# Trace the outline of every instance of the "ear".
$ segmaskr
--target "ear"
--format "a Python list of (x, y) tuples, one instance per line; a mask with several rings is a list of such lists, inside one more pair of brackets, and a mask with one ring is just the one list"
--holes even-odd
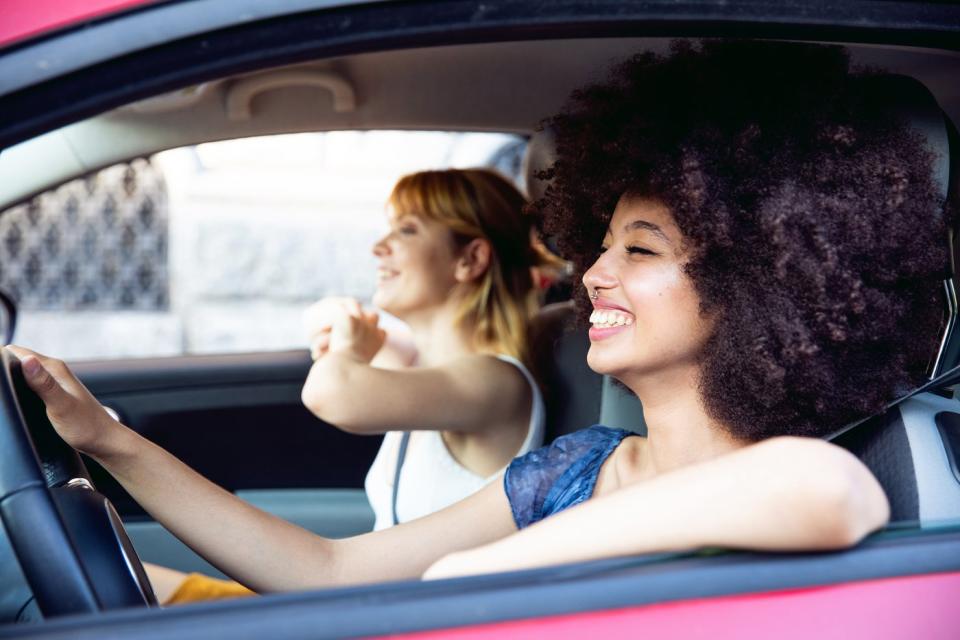
[(483, 238), (474, 238), (463, 249), (455, 267), (454, 276), (457, 281), (463, 283), (474, 281), (479, 278), (486, 272), (490, 265), (492, 250), (489, 240)]

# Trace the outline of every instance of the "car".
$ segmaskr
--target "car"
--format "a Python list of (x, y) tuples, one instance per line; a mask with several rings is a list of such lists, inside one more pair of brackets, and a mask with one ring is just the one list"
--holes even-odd
[[(19, 284), (15, 339), (37, 326), (59, 327), (63, 348), (98, 343), (96, 330), (140, 337), (131, 349), (143, 348), (148, 337), (167, 335), (142, 314), (171, 307), (155, 284), (165, 278), (166, 241), (145, 231), (157, 210), (157, 154), (185, 149), (207, 171), (201, 146), (281, 134), (385, 130), (494, 133), (500, 136), (468, 160), (517, 169), (526, 146), (527, 174), (549, 162), (549, 142), (536, 123), (559, 108), (570, 91), (636, 50), (665, 50), (673, 37), (768, 38), (846, 44), (854, 61), (913, 79), (893, 83), (890, 98), (923, 123), (941, 157), (939, 178), (952, 199), (957, 197), (960, 157), (953, 123), (960, 121), (960, 5), (944, 2), (8, 1), (0, 27), (0, 231), (5, 217), (24, 216), (18, 233), (4, 231), (3, 277)], [(43, 411), (25, 390), (14, 361), (6, 359), (0, 388), (0, 514), (4, 527), (0, 637), (955, 637), (960, 628), (960, 405), (948, 390), (952, 378), (837, 437), (874, 470), (894, 508), (894, 523), (845, 552), (779, 554), (716, 550), (619, 558), (468, 578), (355, 586), (159, 609), (141, 572), (138, 557), (186, 569), (213, 571), (166, 534), (95, 464), (88, 480), (71, 452), (45, 430)], [(165, 346), (246, 315), (256, 320), (281, 318), (275, 308), (204, 315), (199, 328), (175, 330), (156, 352), (118, 352), (94, 360), (79, 350), (69, 360), (84, 383), (129, 425), (172, 451), (220, 485), (324, 535), (348, 535), (371, 527), (360, 486), (378, 443), (321, 426), (300, 404), (300, 388), (310, 364), (307, 350), (276, 342), (252, 353), (241, 339), (226, 343), (215, 336), (199, 352), (170, 354)], [(586, 370), (583, 335), (566, 333), (570, 310), (561, 303), (541, 316), (543, 356), (553, 362), (555, 391), (549, 411), (552, 436), (598, 422), (636, 428), (642, 408), (610, 381)], [(26, 229), (31, 220), (42, 220), (43, 198), (60, 197), (65, 222), (77, 207), (70, 194), (89, 194), (111, 179), (101, 171), (114, 168), (104, 207), (116, 244), (99, 245), (108, 223), (90, 233), (92, 249), (71, 270), (53, 271), (52, 279), (84, 283), (84, 268), (119, 274), (112, 304), (138, 325), (74, 323), (98, 298), (58, 291), (21, 304), (45, 281), (44, 265), (64, 246), (59, 217), (41, 231)], [(950, 303), (935, 375), (960, 363), (952, 280), (944, 284)], [(215, 253), (210, 264), (237, 256), (233, 249), (266, 246), (277, 223), (261, 221), (250, 236)], [(257, 289), (244, 272), (232, 288), (240, 297), (274, 292), (277, 278), (267, 278)], [(42, 315), (50, 299), (70, 301), (60, 318)], [(124, 276), (154, 295), (124, 297)], [(117, 205), (121, 193), (137, 193), (136, 207)], [(333, 263), (333, 250), (319, 252), (320, 264)], [(230, 232), (211, 227), (214, 242)]]

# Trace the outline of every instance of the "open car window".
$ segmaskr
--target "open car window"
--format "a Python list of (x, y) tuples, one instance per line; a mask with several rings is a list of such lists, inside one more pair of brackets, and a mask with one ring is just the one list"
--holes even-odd
[(516, 177), (525, 139), (511, 134), (428, 131), (339, 131), (268, 136), (212, 142), (169, 150), (116, 165), (69, 181), (0, 214), (0, 287), (16, 301), (21, 318), (15, 340), (25, 346), (73, 360), (269, 351), (305, 348), (302, 312), (311, 302), (328, 295), (347, 295), (367, 302), (374, 288), (375, 268), (370, 246), (385, 231), (384, 202), (400, 175), (429, 168), (491, 166)]

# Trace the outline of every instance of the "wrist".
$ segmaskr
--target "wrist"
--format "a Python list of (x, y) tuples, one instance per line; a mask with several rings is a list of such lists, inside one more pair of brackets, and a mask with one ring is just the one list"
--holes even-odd
[(326, 355), (342, 359), (340, 361), (348, 364), (361, 364), (365, 365), (369, 364), (373, 357), (368, 358), (362, 353), (355, 349), (347, 347), (342, 347), (329, 350)]
[(136, 464), (137, 457), (143, 450), (143, 445), (146, 441), (134, 431), (109, 417), (106, 418), (110, 422), (101, 429), (101, 435), (94, 445), (83, 451), (102, 466), (109, 471), (129, 466)]

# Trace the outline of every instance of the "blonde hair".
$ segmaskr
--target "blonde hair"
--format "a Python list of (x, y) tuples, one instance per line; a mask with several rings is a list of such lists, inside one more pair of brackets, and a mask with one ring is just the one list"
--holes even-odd
[(509, 355), (529, 364), (528, 335), (530, 320), (539, 305), (530, 269), (557, 261), (532, 244), (531, 217), (524, 213), (526, 199), (509, 181), (496, 172), (485, 169), (452, 169), (414, 173), (401, 178), (394, 188), (388, 202), (398, 215), (415, 215), (441, 224), (450, 229), (457, 247), (462, 248), (475, 238), (485, 238), (492, 248), (489, 267), (466, 296), (455, 320), (474, 334), (478, 348)]

